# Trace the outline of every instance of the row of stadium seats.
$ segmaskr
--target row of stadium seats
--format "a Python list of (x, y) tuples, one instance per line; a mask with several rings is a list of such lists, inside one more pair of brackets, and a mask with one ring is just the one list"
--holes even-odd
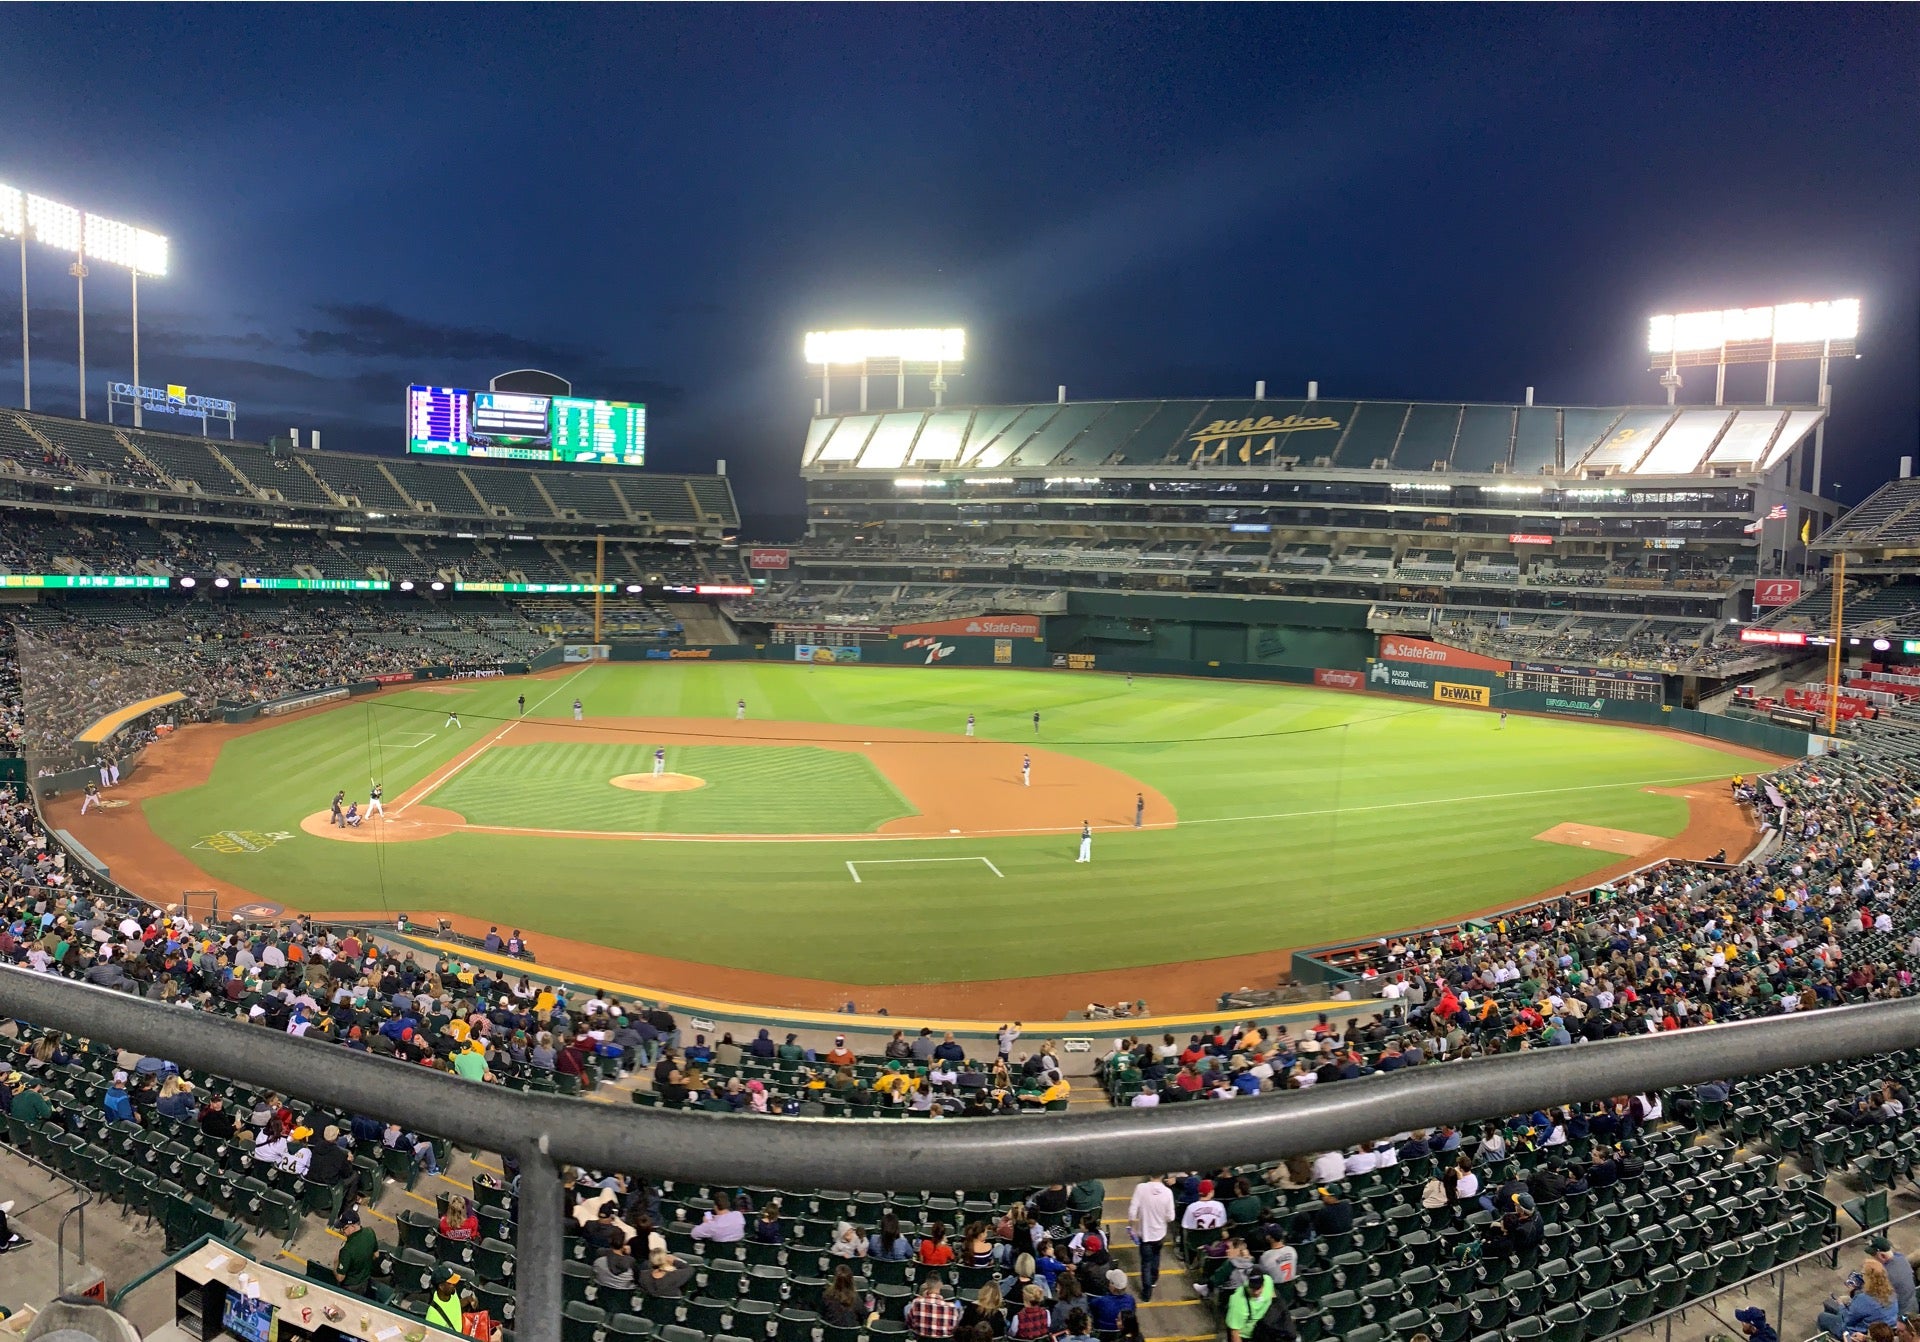
[(97, 481), (121, 486), (250, 501), (268, 500), (319, 508), (369, 510), (405, 517), (426, 512), (456, 517), (508, 518), (530, 522), (566, 520), (735, 527), (739, 517), (726, 479), (716, 476), (668, 476), (632, 471), (527, 470), (502, 466), (371, 457), (320, 451), (278, 454), (259, 444), (201, 438), (17, 412), (0, 412), (0, 469), (42, 478)]

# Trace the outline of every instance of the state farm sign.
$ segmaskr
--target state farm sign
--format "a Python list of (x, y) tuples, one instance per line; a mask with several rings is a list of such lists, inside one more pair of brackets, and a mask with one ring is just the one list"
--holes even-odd
[(1510, 661), (1492, 658), (1426, 640), (1387, 635), (1380, 638), (1379, 656), (1382, 660), (1415, 663), (1433, 666), (1499, 672), (1510, 670)]
[(1021, 637), (1039, 637), (1041, 633), (1041, 617), (1034, 615), (1015, 614), (979, 616), (961, 619), (894, 626), (892, 633), (902, 635)]
[(1314, 685), (1323, 687), (1350, 690), (1361, 690), (1365, 688), (1365, 675), (1360, 671), (1316, 668), (1314, 672)]
[(1791, 605), (1802, 597), (1802, 581), (1797, 579), (1763, 578), (1756, 581), (1754, 592), (1754, 603), (1756, 607), (1774, 607)]
[(790, 563), (790, 550), (783, 548), (755, 548), (750, 550), (748, 562), (751, 568), (773, 570), (786, 570)]

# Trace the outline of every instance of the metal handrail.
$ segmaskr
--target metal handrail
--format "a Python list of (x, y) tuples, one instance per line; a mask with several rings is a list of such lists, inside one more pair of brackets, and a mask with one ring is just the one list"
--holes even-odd
[(86, 1262), (84, 1211), (93, 1201), (92, 1191), (83, 1184), (63, 1171), (37, 1158), (27, 1151), (13, 1148), (12, 1155), (17, 1159), (40, 1170), (52, 1178), (68, 1185), (78, 1200), (62, 1216), (56, 1236), (56, 1281), (58, 1294), (66, 1291), (66, 1230), (68, 1221), (78, 1213), (78, 1260), (83, 1266)]
[(0, 1014), (85, 1035), (329, 1105), (395, 1120), (475, 1148), (512, 1154), (520, 1163), (519, 1330), (523, 1342), (559, 1342), (563, 1201), (557, 1161), (710, 1183), (872, 1191), (993, 1188), (1265, 1161), (1338, 1148), (1410, 1129), (1502, 1117), (1552, 1105), (1920, 1047), (1920, 999), (1906, 999), (1435, 1065), (1256, 1099), (1037, 1117), (1017, 1124), (984, 1120), (899, 1121), (773, 1118), (600, 1105), (555, 1096), (486, 1088), (452, 1075), (46, 975), (0, 966)]

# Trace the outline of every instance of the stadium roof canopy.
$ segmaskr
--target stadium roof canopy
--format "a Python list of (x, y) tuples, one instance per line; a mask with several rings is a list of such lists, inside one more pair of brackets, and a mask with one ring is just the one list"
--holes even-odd
[(1844, 515), (1817, 540), (1812, 549), (1824, 552), (1846, 550), (1862, 552), (1870, 559), (1889, 551), (1909, 556), (1920, 553), (1920, 478), (1900, 478), (1888, 482)]
[(1565, 407), (1411, 402), (1234, 400), (1093, 401), (1011, 406), (889, 410), (816, 417), (810, 424), (802, 461), (803, 471), (1062, 471), (1193, 468), (1378, 470), (1472, 474), (1665, 477), (1699, 475), (1754, 478), (1776, 465), (1813, 430), (1826, 411), (1812, 406)]

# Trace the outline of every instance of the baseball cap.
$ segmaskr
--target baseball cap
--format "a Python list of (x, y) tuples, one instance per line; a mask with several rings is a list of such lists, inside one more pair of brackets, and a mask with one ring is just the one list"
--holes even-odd
[(1118, 1292), (1125, 1291), (1128, 1285), (1128, 1281), (1125, 1272), (1116, 1268), (1109, 1270), (1106, 1276), (1106, 1282), (1110, 1291)]
[(1736, 1321), (1743, 1324), (1764, 1325), (1767, 1321), (1766, 1311), (1759, 1307), (1748, 1307), (1736, 1311), (1734, 1315)]
[(1886, 1252), (1891, 1250), (1892, 1246), (1890, 1240), (1884, 1235), (1877, 1235), (1868, 1240), (1868, 1248), (1874, 1252)]

